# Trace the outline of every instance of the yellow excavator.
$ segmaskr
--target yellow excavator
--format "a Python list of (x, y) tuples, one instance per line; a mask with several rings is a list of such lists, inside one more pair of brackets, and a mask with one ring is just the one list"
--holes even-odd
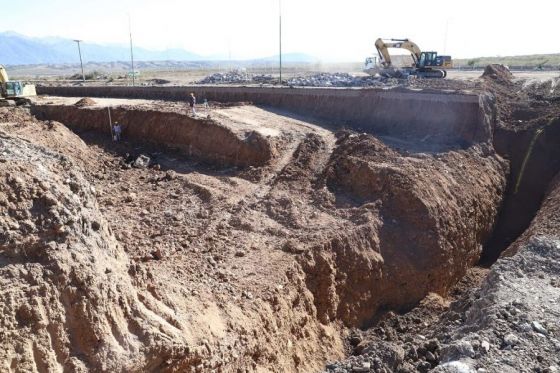
[(20, 81), (10, 81), (7, 73), (4, 67), (0, 64), (0, 106), (22, 105), (30, 103), (29, 97), (36, 96), (36, 89), (34, 85), (24, 83)]
[[(444, 78), (448, 75), (446, 69), (454, 67), (451, 56), (442, 56), (433, 51), (427, 52), (422, 52), (417, 44), (408, 39), (382, 39), (380, 38), (376, 40), (375, 44), (379, 57), (379, 63), (375, 59), (371, 57), (367, 59), (364, 71), (371, 75), (378, 74), (382, 76), (389, 77), (406, 78), (409, 76), (414, 76), (422, 78)], [(411, 66), (397, 67), (393, 65), (389, 51), (390, 48), (395, 48), (408, 50), (411, 54), (413, 62)]]

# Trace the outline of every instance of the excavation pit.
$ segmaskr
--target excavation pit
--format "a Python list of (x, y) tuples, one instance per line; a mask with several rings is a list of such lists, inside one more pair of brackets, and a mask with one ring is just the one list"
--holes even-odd
[[(38, 119), (62, 122), (35, 122), (24, 116), (0, 120), (10, 142), (27, 141), (38, 145), (6, 163), (11, 171), (24, 174), (20, 181), (8, 181), (9, 187), (25, 198), (33, 196), (32, 179), (47, 166), (54, 184), (44, 186), (60, 200), (82, 201), (92, 211), (70, 222), (59, 246), (46, 246), (36, 262), (55, 271), (49, 283), (56, 295), (59, 288), (79, 288), (92, 297), (92, 320), (61, 299), (56, 312), (72, 315), (73, 321), (92, 326), (81, 334), (57, 337), (56, 346), (66, 346), (66, 339), (83, 341), (76, 350), (52, 349), (52, 343), (41, 345), (40, 352), (55, 362), (66, 354), (91, 370), (237, 370), (319, 371), (326, 361), (343, 357), (346, 327), (369, 327), (386, 310), (407, 311), (431, 292), (444, 296), (481, 256), (483, 244), (491, 237), (505, 191), (509, 165), (493, 148), (495, 110), (491, 96), (460, 93), (368, 90), (262, 90), (231, 88), (195, 91), (200, 98), (224, 102), (254, 102), (250, 105), (210, 108), (210, 118), (192, 118), (185, 104), (176, 100), (191, 89), (97, 88), (58, 88), (58, 94), (72, 92), (76, 97), (41, 97), (31, 110)], [(122, 154), (132, 152), (144, 142), (161, 149), (166, 169), (122, 168)], [(64, 246), (85, 231), (91, 237), (98, 260), (74, 255)], [(107, 105), (125, 128), (123, 143), (112, 144), (108, 128)], [(54, 146), (69, 159), (65, 164), (50, 160), (44, 166), (29, 156)], [(68, 284), (55, 281), (66, 268), (82, 268)], [(18, 201), (15, 216), (43, 214)], [(97, 103), (81, 108), (72, 105), (82, 97), (93, 97)], [(96, 300), (98, 288), (112, 291), (107, 304)], [(39, 316), (25, 319), (30, 328), (44, 329)], [(25, 333), (14, 339), (22, 351), (29, 349)], [(103, 99), (98, 96), (136, 95), (135, 100)], [(90, 273), (105, 273), (94, 286), (87, 280)], [(195, 158), (216, 166), (213, 170), (196, 165)], [(15, 266), (21, 250), (9, 247)], [(127, 286), (111, 288), (117, 275)], [(121, 263), (107, 271), (103, 264), (112, 260)], [(108, 341), (97, 349), (89, 345), (96, 340)], [(264, 139), (251, 144), (248, 134)], [(30, 361), (38, 349), (28, 350)], [(180, 157), (167, 148), (178, 148)], [(84, 142), (65, 127), (81, 135)], [(17, 300), (19, 288), (12, 288)]]

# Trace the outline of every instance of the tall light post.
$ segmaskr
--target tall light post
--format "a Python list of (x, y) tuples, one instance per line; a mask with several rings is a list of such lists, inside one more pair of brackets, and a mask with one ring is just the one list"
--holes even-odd
[(133, 47), (132, 39), (131, 26), (131, 21), (130, 14), (128, 14), (129, 26), (130, 46), (131, 63), (132, 75), (132, 85), (135, 86), (135, 75), (134, 66)]
[(282, 0), (279, 0), (279, 77), (280, 85), (282, 85), (282, 5)]
[(82, 57), (81, 53), (80, 42), (82, 42), (82, 40), (75, 39), (74, 42), (76, 42), (78, 46), (80, 62), (81, 66), (81, 69), (83, 82), (85, 82), (85, 76), (83, 66)]

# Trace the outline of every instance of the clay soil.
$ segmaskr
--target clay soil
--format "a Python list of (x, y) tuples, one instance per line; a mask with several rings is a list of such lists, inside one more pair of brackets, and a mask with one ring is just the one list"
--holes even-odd
[[(473, 369), (491, 366), (492, 359), (536, 339), (533, 321), (544, 327), (550, 342), (540, 345), (550, 350), (532, 365), (544, 369), (555, 364), (553, 336), (559, 337), (551, 319), (515, 316), (533, 304), (520, 305), (500, 318), (529, 325), (533, 332), (502, 352), (510, 326), (493, 334), (491, 322), (477, 323), (486, 303), (492, 317), (500, 314), (501, 305), (480, 302), (494, 294), (507, 298), (499, 273), (513, 273), (520, 267), (509, 262), (490, 270), (475, 266), (488, 249), (513, 180), (521, 168), (511, 150), (495, 151), (496, 138), (456, 148), (434, 146), (437, 151), (419, 151), (417, 146), (347, 130), (338, 132), (309, 118), (296, 118), (245, 105), (210, 108), (210, 119), (240, 138), (256, 130), (266, 147), (274, 150), (263, 165), (241, 166), (132, 138), (115, 144), (106, 133), (90, 128), (74, 128), (48, 119), (38, 120), (21, 108), (0, 108), (0, 293), (5, 301), (0, 305), (0, 368), (8, 372), (96, 371), (212, 371), (231, 372), (254, 371), (426, 371), (432, 369), (454, 369), (459, 363)], [(484, 79), (476, 82), (449, 82), (448, 88), (490, 91), (497, 96), (497, 124), (509, 134), (525, 129), (535, 130), (554, 119), (554, 87), (530, 86), (509, 80)], [(554, 211), (557, 189), (549, 189), (543, 184), (542, 197), (549, 195), (548, 209), (509, 253), (522, 252), (534, 236), (557, 234)], [(180, 104), (131, 100), (128, 105), (147, 105), (149, 110), (185, 114)], [(551, 266), (526, 278), (550, 280), (557, 269)], [(531, 118), (521, 119), (516, 106), (528, 102)], [(134, 160), (140, 155), (151, 157), (149, 167), (134, 167)], [(95, 99), (88, 108), (122, 104)], [(481, 328), (476, 338), (461, 327), (473, 329)], [(532, 216), (519, 226), (527, 229)], [(416, 86), (445, 84), (416, 82)]]

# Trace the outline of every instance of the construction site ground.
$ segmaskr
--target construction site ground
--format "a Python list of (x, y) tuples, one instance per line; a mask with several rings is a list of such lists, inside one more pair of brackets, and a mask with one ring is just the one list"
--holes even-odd
[[(265, 371), (318, 372), (560, 372), (559, 191), (557, 173), (560, 169), (560, 88), (557, 80), (529, 81), (515, 80), (498, 68), (480, 79), (406, 83), (415, 88), (467, 90), (496, 96), (493, 136), (467, 144), (446, 144), (359, 132), (325, 120), (247, 103), (214, 103), (193, 115), (185, 102), (130, 99), (92, 98), (76, 107), (82, 97), (38, 97), (29, 108), (0, 108), (0, 293), (5, 301), (0, 306), (0, 371), (17, 372)], [(134, 122), (127, 122), (120, 143), (112, 140), (108, 121), (98, 122), (97, 115), (108, 107), (120, 116), (142, 114), (158, 136), (173, 138), (174, 133), (158, 127), (162, 112), (186, 118), (189, 124), (191, 148), (159, 143), (131, 135)], [(150, 164), (137, 162), (147, 156)]]

